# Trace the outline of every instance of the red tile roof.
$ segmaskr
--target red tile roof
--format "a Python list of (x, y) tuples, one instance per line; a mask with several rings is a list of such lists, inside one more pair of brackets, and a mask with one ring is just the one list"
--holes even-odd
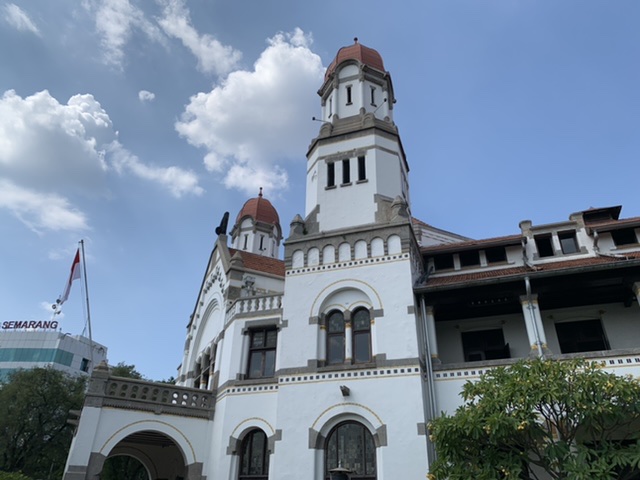
[(522, 235), (518, 234), (513, 235), (497, 237), (478, 240), (471, 240), (458, 242), (442, 245), (430, 246), (421, 248), (421, 252), (426, 255), (452, 251), (467, 250), (477, 247), (486, 247), (496, 245), (513, 245), (520, 244)]
[(277, 212), (269, 200), (262, 197), (262, 189), (261, 189), (258, 197), (250, 199), (244, 204), (236, 219), (236, 224), (239, 224), (243, 217), (249, 216), (254, 219), (255, 222), (260, 222), (273, 225), (279, 225), (279, 217)]
[(548, 272), (565, 270), (569, 271), (573, 269), (617, 263), (622, 264), (626, 261), (640, 259), (640, 252), (630, 252), (624, 255), (626, 258), (611, 257), (605, 256), (591, 257), (578, 259), (553, 262), (536, 265), (532, 268), (523, 266), (499, 269), (491, 269), (453, 275), (430, 277), (423, 286), (427, 288), (448, 286), (453, 285), (461, 285), (470, 282), (480, 282), (486, 280), (501, 278), (518, 277), (527, 274), (534, 275), (541, 272)]
[(245, 269), (248, 269), (264, 273), (284, 277), (285, 273), (285, 266), (284, 261), (278, 259), (267, 257), (249, 252), (229, 248), (229, 252), (232, 257), (237, 251), (243, 259)]

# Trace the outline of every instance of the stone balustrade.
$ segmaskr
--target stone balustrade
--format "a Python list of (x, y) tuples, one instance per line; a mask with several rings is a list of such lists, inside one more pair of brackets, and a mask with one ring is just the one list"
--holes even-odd
[(183, 387), (157, 382), (111, 376), (106, 365), (96, 367), (91, 378), (84, 406), (94, 406), (99, 407), (106, 406), (125, 409), (152, 412), (158, 414), (172, 414), (182, 416), (205, 418), (213, 418), (215, 403), (214, 392), (206, 390)]
[(237, 299), (232, 305), (227, 312), (227, 321), (238, 315), (252, 315), (282, 308), (282, 294), (277, 295), (261, 295)]

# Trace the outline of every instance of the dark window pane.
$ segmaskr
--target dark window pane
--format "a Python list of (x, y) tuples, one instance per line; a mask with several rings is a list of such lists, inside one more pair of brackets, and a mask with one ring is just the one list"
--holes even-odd
[(454, 269), (453, 254), (443, 254), (441, 255), (437, 255), (433, 257), (435, 269), (439, 270)]
[(333, 333), (344, 332), (344, 315), (340, 312), (334, 312), (330, 314), (328, 321), (328, 329), (329, 333)]
[(556, 331), (560, 347), (561, 353), (571, 353), (608, 350), (609, 348), (600, 319), (589, 320), (577, 321), (556, 324)]
[(275, 348), (276, 346), (277, 334), (277, 330), (270, 330), (266, 332), (266, 347), (271, 348)]
[(611, 232), (613, 239), (615, 245), (618, 246), (638, 243), (636, 234), (633, 228), (629, 228), (627, 229), (615, 230)]
[(328, 163), (327, 166), (327, 186), (330, 187), (335, 186), (335, 163)]
[(264, 346), (264, 331), (257, 331), (252, 333), (252, 345), (250, 346), (258, 348)]
[(362, 181), (366, 179), (366, 167), (365, 158), (364, 156), (360, 156), (359, 158), (358, 156), (358, 181)]
[(342, 161), (342, 183), (345, 184), (350, 183), (350, 161), (349, 159), (345, 159), (343, 160)]
[(474, 266), (480, 265), (479, 251), (465, 251), (459, 253), (461, 267)]
[(344, 336), (340, 335), (333, 335), (328, 338), (328, 345), (327, 360), (329, 364), (344, 363)]
[(575, 232), (562, 232), (558, 234), (558, 235), (562, 250), (564, 254), (577, 253), (579, 250), (576, 239)]
[(264, 372), (263, 376), (268, 377), (272, 377), (275, 372), (275, 350), (269, 350), (265, 352), (264, 361)]
[(353, 327), (354, 331), (369, 330), (370, 326), (370, 315), (368, 310), (364, 309), (360, 309), (355, 312), (353, 319)]
[(507, 260), (506, 255), (506, 251), (504, 247), (492, 247), (494, 248), (489, 248), (485, 250), (485, 254), (488, 264), (495, 263), (504, 262)]
[(371, 360), (370, 349), (370, 335), (368, 331), (363, 333), (354, 333), (354, 362), (368, 362)]
[(504, 337), (502, 329), (487, 330), (467, 332), (462, 332), (461, 336), (465, 361), (474, 361), (510, 358), (510, 352), (507, 344), (505, 344)]
[(250, 352), (249, 371), (249, 378), (259, 378), (264, 375), (262, 375), (262, 360), (263, 356), (262, 352)]
[(539, 257), (549, 257), (554, 255), (552, 244), (551, 236), (536, 236), (534, 238), (538, 252)]

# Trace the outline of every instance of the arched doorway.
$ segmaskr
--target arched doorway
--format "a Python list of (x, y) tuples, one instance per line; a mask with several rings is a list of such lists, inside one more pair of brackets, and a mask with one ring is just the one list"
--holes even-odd
[(350, 478), (354, 480), (376, 480), (376, 451), (373, 437), (369, 430), (362, 424), (354, 421), (346, 421), (339, 424), (332, 429), (327, 437), (325, 445), (325, 478), (329, 480), (330, 476), (329, 472), (333, 469), (340, 467), (350, 470)]
[[(187, 478), (187, 469), (182, 451), (174, 441), (166, 435), (157, 431), (145, 430), (130, 434), (117, 443), (105, 460), (100, 476), (101, 480), (119, 480), (123, 478), (134, 480), (152, 480), (158, 478), (173, 480), (183, 480)], [(114, 476), (108, 477), (103, 475), (112, 475), (116, 472), (122, 472), (125, 468), (127, 476)]]

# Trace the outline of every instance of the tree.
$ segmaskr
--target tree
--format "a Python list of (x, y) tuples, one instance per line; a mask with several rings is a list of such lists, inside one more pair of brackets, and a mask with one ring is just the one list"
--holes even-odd
[(0, 470), (7, 472), (20, 472), (32, 478), (61, 478), (73, 433), (73, 426), (67, 423), (69, 410), (82, 408), (85, 390), (85, 378), (70, 376), (62, 372), (48, 368), (36, 368), (28, 370), (19, 370), (10, 374), (8, 381), (0, 386)]
[(601, 370), (601, 365), (580, 360), (561, 361), (537, 359), (519, 362), (509, 367), (494, 368), (475, 382), (466, 382), (461, 394), (465, 402), (452, 416), (444, 415), (429, 424), (430, 438), (436, 447), (436, 459), (431, 466), (430, 479), (466, 480), (470, 479), (487, 480), (510, 478), (533, 479), (545, 478), (579, 480), (640, 479), (640, 384), (636, 378), (618, 376)]
[(110, 367), (110, 374), (113, 376), (128, 378), (145, 380), (145, 377), (141, 373), (137, 371), (135, 365), (129, 365), (122, 362), (120, 362), (115, 366)]

